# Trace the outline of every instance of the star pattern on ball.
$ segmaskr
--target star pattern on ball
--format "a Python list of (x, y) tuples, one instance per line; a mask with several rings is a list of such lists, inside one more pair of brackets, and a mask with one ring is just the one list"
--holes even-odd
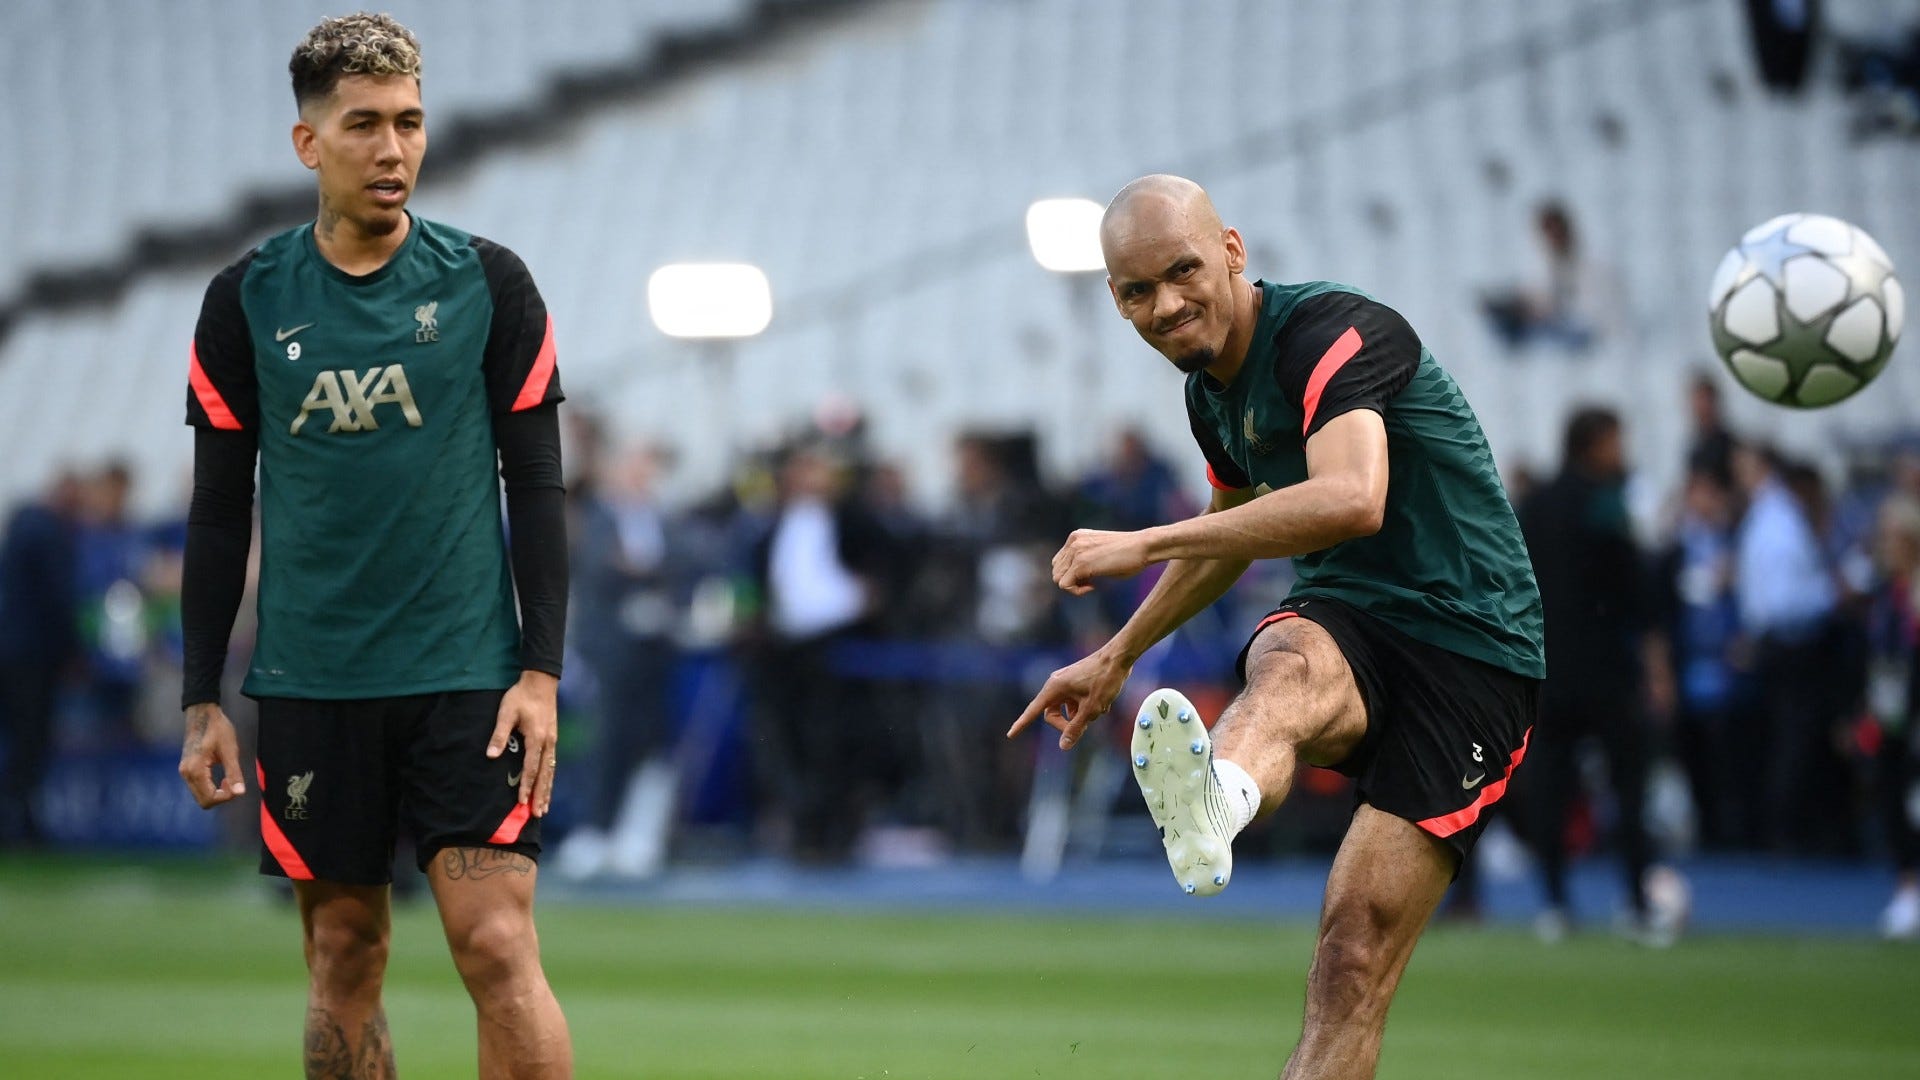
[(1851, 396), (1882, 373), (1897, 341), (1903, 298), (1891, 260), (1867, 234), (1845, 221), (1815, 214), (1785, 214), (1752, 229), (1719, 264), (1710, 287), (1710, 334), (1717, 352), (1739, 382), (1761, 398), (1779, 405), (1806, 409), (1828, 407)]
[(1787, 237), (1788, 227), (1782, 227), (1763, 239), (1744, 248), (1745, 253), (1758, 273), (1766, 277), (1777, 289), (1785, 290), (1784, 265), (1790, 258), (1815, 252), (1813, 248), (1790, 241)]
[(1849, 282), (1848, 301), (1864, 296), (1878, 296), (1886, 279), (1892, 275), (1891, 270), (1857, 248), (1845, 255), (1827, 257), (1827, 261), (1846, 276)]

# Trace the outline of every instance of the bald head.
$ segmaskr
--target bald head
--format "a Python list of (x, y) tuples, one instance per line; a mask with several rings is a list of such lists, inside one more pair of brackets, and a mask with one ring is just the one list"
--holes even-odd
[(1228, 352), (1228, 338), (1244, 304), (1236, 283), (1245, 267), (1245, 251), (1237, 231), (1225, 227), (1205, 190), (1187, 178), (1157, 173), (1131, 181), (1112, 199), (1102, 218), (1100, 236), (1110, 287), (1119, 310), (1153, 346), (1185, 372), (1212, 367)]
[(1154, 174), (1141, 177), (1127, 184), (1111, 200), (1102, 218), (1100, 234), (1103, 250), (1110, 257), (1114, 246), (1149, 236), (1216, 236), (1224, 230), (1221, 220), (1205, 190), (1192, 180), (1169, 174)]

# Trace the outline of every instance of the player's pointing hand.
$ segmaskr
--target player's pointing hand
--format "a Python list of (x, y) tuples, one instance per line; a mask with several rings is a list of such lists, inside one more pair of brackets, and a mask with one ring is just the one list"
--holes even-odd
[(1129, 577), (1138, 573), (1152, 562), (1145, 532), (1120, 532), (1082, 529), (1073, 532), (1053, 559), (1052, 572), (1057, 586), (1077, 596), (1092, 592), (1093, 579), (1101, 577)]
[(1007, 732), (1009, 738), (1016, 736), (1038, 718), (1061, 732), (1059, 743), (1061, 749), (1071, 749), (1091, 722), (1108, 711), (1131, 671), (1128, 664), (1102, 651), (1052, 673), (1043, 687)]

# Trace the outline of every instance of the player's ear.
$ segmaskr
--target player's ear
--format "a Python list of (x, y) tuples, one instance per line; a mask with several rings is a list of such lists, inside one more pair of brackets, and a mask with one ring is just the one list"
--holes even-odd
[(1243, 241), (1236, 229), (1229, 227), (1223, 231), (1223, 243), (1227, 258), (1227, 267), (1232, 274), (1238, 275), (1246, 269), (1247, 259)]
[(1125, 318), (1125, 311), (1121, 306), (1116, 285), (1112, 277), (1108, 276), (1105, 280), (1116, 309)]
[(295, 153), (304, 166), (311, 170), (318, 168), (319, 158), (316, 145), (317, 133), (312, 125), (303, 115), (291, 129), (291, 139)]

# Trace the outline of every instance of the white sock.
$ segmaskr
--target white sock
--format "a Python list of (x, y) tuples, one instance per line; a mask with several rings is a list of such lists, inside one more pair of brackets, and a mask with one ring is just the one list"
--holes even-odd
[(1252, 821), (1260, 806), (1261, 796), (1258, 785), (1247, 771), (1234, 762), (1216, 757), (1213, 763), (1215, 778), (1219, 782), (1227, 797), (1226, 801), (1233, 820), (1233, 834), (1237, 835)]

